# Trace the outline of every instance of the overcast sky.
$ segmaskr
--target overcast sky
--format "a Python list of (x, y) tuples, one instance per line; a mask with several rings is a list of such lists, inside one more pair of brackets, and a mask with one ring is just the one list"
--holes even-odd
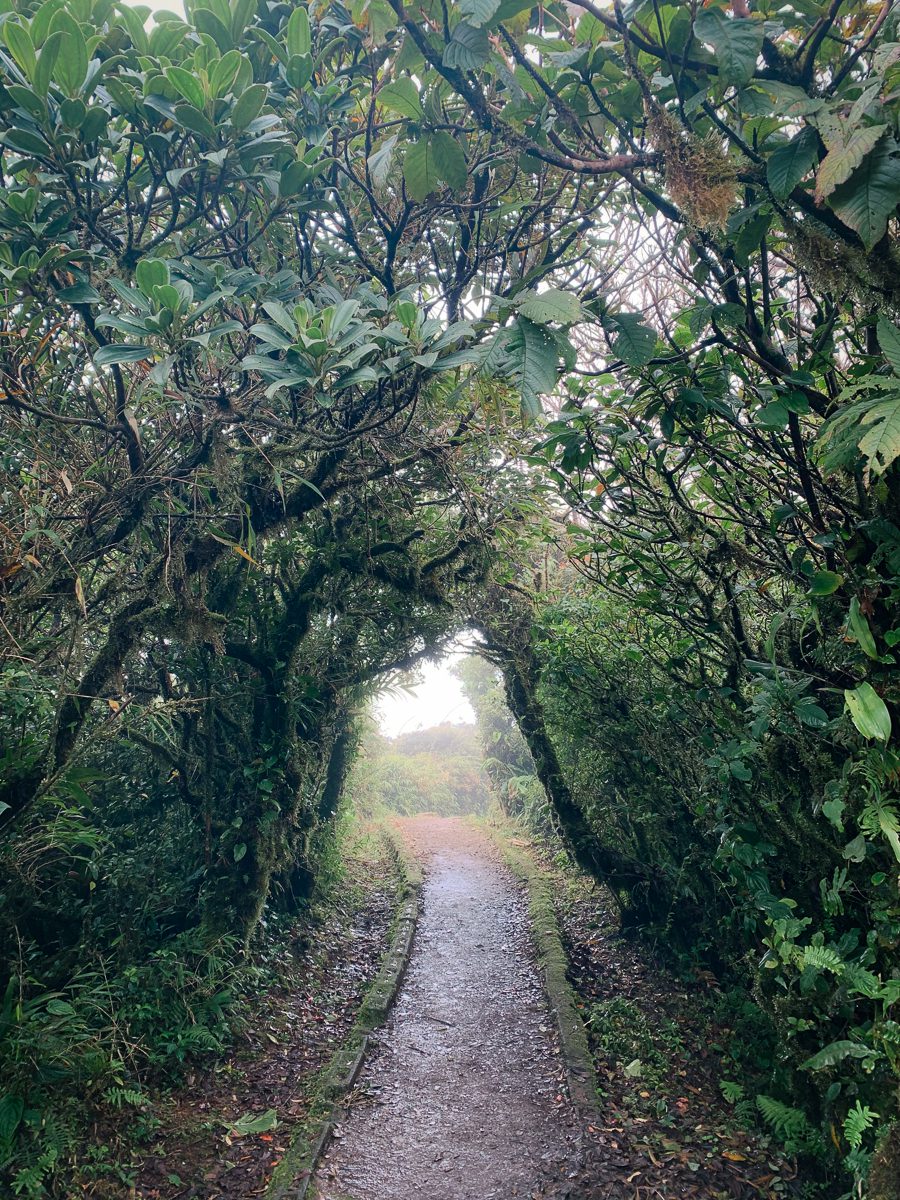
[(459, 680), (452, 673), (452, 666), (467, 653), (464, 649), (458, 649), (437, 663), (426, 663), (416, 671), (416, 676), (422, 681), (413, 687), (411, 693), (402, 692), (382, 697), (376, 701), (374, 714), (382, 732), (389, 737), (439, 724), (445, 721), (456, 723), (474, 723), (474, 712), (463, 694)]

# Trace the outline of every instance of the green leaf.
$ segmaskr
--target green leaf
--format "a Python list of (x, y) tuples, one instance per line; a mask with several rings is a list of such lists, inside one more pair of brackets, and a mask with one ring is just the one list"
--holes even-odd
[(846, 806), (844, 801), (839, 798), (833, 798), (824, 802), (822, 806), (822, 814), (839, 830), (843, 830), (843, 816)]
[(264, 84), (254, 84), (247, 88), (236, 101), (230, 113), (232, 127), (243, 131), (259, 114), (268, 98), (268, 87)]
[(138, 345), (120, 344), (112, 344), (99, 348), (94, 357), (94, 361), (97, 366), (103, 366), (122, 363), (142, 361), (152, 357), (154, 351), (150, 347)]
[(0, 1099), (0, 1143), (10, 1143), (21, 1121), (24, 1111), (24, 1100), (17, 1095), (7, 1094)]
[(216, 130), (208, 118), (198, 109), (192, 105), (186, 103), (176, 105), (174, 111), (175, 118), (181, 126), (211, 141), (216, 141)]
[(833, 192), (836, 187), (847, 180), (876, 145), (888, 128), (885, 123), (854, 129), (846, 144), (838, 144), (832, 147), (822, 161), (816, 175), (815, 197), (819, 203)]
[(865, 682), (854, 689), (845, 690), (844, 694), (847, 707), (854, 725), (865, 738), (887, 742), (891, 733), (891, 718), (886, 706), (881, 698), (869, 683)]
[(874, 659), (879, 657), (869, 623), (861, 611), (858, 598), (854, 596), (851, 601), (848, 618), (848, 631), (855, 639), (866, 655)]
[(844, 576), (829, 570), (819, 570), (811, 577), (810, 582), (809, 595), (816, 596), (826, 596), (835, 592), (844, 583)]
[(866, 249), (871, 250), (884, 235), (888, 221), (900, 201), (900, 159), (897, 155), (898, 145), (892, 138), (882, 138), (874, 150), (857, 170), (828, 197), (828, 204), (844, 224), (858, 233)]
[(519, 297), (516, 302), (520, 313), (537, 324), (548, 324), (553, 322), (563, 325), (571, 324), (579, 320), (581, 315), (581, 304), (576, 296), (557, 288), (549, 288), (540, 292), (530, 291)]
[(50, 25), (50, 33), (62, 33), (64, 38), (62, 51), (58, 56), (53, 66), (52, 77), (69, 96), (74, 96), (79, 93), (84, 83), (89, 65), (87, 47), (83, 33), (79, 24), (65, 9), (60, 9), (54, 16)]
[(48, 1012), (53, 1015), (62, 1016), (71, 1016), (75, 1014), (75, 1008), (69, 1003), (59, 999), (51, 999), (46, 1006)]
[(0, 135), (0, 142), (10, 146), (19, 151), (27, 154), (46, 155), (49, 147), (39, 137), (28, 130), (17, 128), (10, 128), (4, 133)]
[(286, 26), (286, 43), (289, 56), (296, 56), (309, 55), (311, 51), (311, 30), (308, 12), (304, 7), (298, 6), (291, 14)]
[(859, 449), (866, 458), (871, 469), (877, 474), (883, 473), (900, 454), (900, 396), (896, 396), (877, 403), (861, 416), (860, 427), (871, 427), (859, 440)]
[(391, 174), (394, 158), (394, 151), (399, 137), (395, 135), (386, 140), (384, 144), (369, 157), (366, 164), (369, 175), (375, 188), (380, 190), (386, 186)]
[(802, 1069), (817, 1071), (836, 1065), (848, 1057), (861, 1058), (868, 1056), (871, 1052), (870, 1048), (859, 1042), (848, 1040), (839, 1040), (829, 1044), (801, 1064)]
[(408, 78), (401, 78), (382, 87), (378, 92), (376, 98), (378, 103), (390, 111), (413, 120), (419, 120), (423, 118), (424, 114), (418, 90), (412, 80)]
[(35, 77), (37, 62), (37, 56), (30, 34), (26, 28), (17, 21), (8, 21), (4, 23), (2, 30), (4, 40), (14, 60), (29, 81), (33, 82)]
[(33, 81), (35, 92), (41, 99), (46, 99), (55, 64), (60, 52), (64, 38), (62, 32), (56, 32), (45, 41), (38, 55), (37, 65)]
[(233, 858), (235, 863), (240, 862), (245, 857), (248, 848), (246, 843), (239, 843), (234, 846), (233, 853)]
[(900, 329), (881, 314), (878, 319), (877, 330), (878, 342), (895, 375), (900, 376)]
[(464, 151), (455, 137), (447, 131), (440, 131), (430, 136), (430, 140), (433, 151), (435, 168), (440, 178), (456, 192), (464, 189), (468, 180), (468, 171)]
[(762, 49), (764, 34), (763, 22), (749, 18), (729, 18), (721, 9), (711, 8), (700, 11), (694, 23), (694, 33), (699, 40), (712, 46), (715, 51), (720, 78), (726, 83), (738, 86), (745, 84), (753, 77), (757, 61)]
[(640, 314), (620, 312), (607, 317), (604, 323), (616, 335), (613, 344), (613, 351), (626, 365), (634, 367), (644, 366), (654, 357), (657, 339), (656, 333), (644, 325)]
[(138, 286), (145, 296), (152, 297), (154, 287), (167, 285), (170, 281), (170, 272), (167, 264), (163, 259), (146, 258), (139, 261), (135, 270), (135, 280)]
[(88, 284), (79, 283), (56, 292), (56, 299), (71, 304), (92, 304), (102, 302), (103, 296)]
[(277, 1114), (275, 1109), (271, 1109), (257, 1116), (251, 1113), (244, 1114), (233, 1123), (227, 1125), (231, 1132), (240, 1136), (264, 1133), (274, 1129), (278, 1126)]
[(408, 194), (415, 201), (424, 201), (430, 193), (437, 189), (441, 181), (441, 176), (438, 170), (433, 145), (430, 138), (423, 138), (411, 144), (406, 153), (403, 165), (403, 173)]
[(536, 418), (541, 412), (540, 397), (554, 391), (558, 377), (558, 345), (551, 331), (521, 315), (514, 324), (507, 345), (512, 364), (511, 375), (519, 390), (523, 414), (527, 418)]
[(198, 109), (203, 109), (206, 99), (202, 85), (196, 76), (182, 67), (167, 67), (165, 73), (166, 79), (187, 102)]
[(243, 59), (239, 51), (231, 50), (222, 56), (212, 67), (209, 74), (210, 89), (213, 96), (217, 98), (225, 96), (234, 82)]
[(193, 22), (199, 32), (204, 33), (213, 39), (220, 51), (224, 54), (234, 48), (235, 44), (230, 30), (212, 10), (204, 7), (193, 10)]
[(455, 27), (450, 41), (445, 47), (442, 60), (445, 67), (462, 70), (476, 70), (487, 62), (490, 51), (490, 47), (486, 31), (482, 28), (477, 28), (465, 21), (460, 21)]
[(461, 16), (465, 18), (471, 26), (478, 28), (488, 24), (500, 7), (500, 0), (459, 0), (458, 9)]
[(769, 157), (766, 165), (768, 185), (778, 199), (785, 199), (818, 161), (818, 136), (812, 127), (805, 127), (798, 135), (785, 145), (778, 147)]

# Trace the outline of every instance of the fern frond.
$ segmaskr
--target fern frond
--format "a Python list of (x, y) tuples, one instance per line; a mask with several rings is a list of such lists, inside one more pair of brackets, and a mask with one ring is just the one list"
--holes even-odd
[(827, 970), (838, 976), (843, 975), (846, 965), (837, 952), (830, 948), (822, 946), (808, 946), (804, 948), (801, 964), (803, 968), (812, 967), (822, 970)]
[(843, 1129), (845, 1138), (852, 1149), (857, 1151), (861, 1148), (864, 1135), (873, 1126), (880, 1115), (866, 1106), (862, 1106), (858, 1099), (854, 1108), (849, 1111), (843, 1123)]

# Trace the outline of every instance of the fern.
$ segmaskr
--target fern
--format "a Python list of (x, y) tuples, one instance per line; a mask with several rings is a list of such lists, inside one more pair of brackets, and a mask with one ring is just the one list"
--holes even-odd
[(818, 456), (826, 471), (849, 466), (857, 453), (862, 453), (870, 470), (882, 474), (900, 454), (900, 381), (875, 376), (854, 385), (841, 393), (841, 399), (848, 399), (877, 387), (880, 394), (849, 405), (825, 422), (817, 444)]
[(728, 1103), (734, 1105), (744, 1098), (744, 1087), (740, 1084), (731, 1080), (721, 1080), (719, 1084), (720, 1088), (725, 1099)]
[(822, 970), (827, 970), (838, 976), (843, 975), (846, 965), (837, 952), (827, 947), (819, 946), (806, 946), (803, 952), (801, 963), (803, 968), (812, 967)]
[(140, 1107), (145, 1103), (145, 1096), (138, 1090), (126, 1087), (110, 1087), (104, 1093), (104, 1100), (113, 1107), (120, 1109), (125, 1106)]
[(859, 824), (862, 830), (871, 836), (883, 835), (890, 845), (896, 859), (900, 862), (900, 821), (897, 811), (894, 807), (883, 802), (880, 798), (876, 798), (864, 808), (859, 818)]
[(852, 1150), (856, 1151), (861, 1148), (864, 1135), (873, 1126), (880, 1115), (866, 1106), (862, 1106), (858, 1099), (854, 1108), (849, 1111), (843, 1123), (843, 1130), (845, 1138)]
[(763, 1095), (757, 1095), (757, 1106), (764, 1119), (784, 1145), (785, 1149), (790, 1153), (800, 1150), (811, 1150), (817, 1143), (816, 1133), (803, 1111), (789, 1106), (773, 1098)]

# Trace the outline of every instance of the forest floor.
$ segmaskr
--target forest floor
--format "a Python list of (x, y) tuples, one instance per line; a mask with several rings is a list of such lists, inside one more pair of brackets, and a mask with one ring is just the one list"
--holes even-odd
[[(378, 853), (376, 837), (356, 844), (344, 860), (341, 881), (321, 903), (314, 923), (300, 922), (297, 941), (287, 947), (278, 965), (278, 983), (255, 1001), (247, 1015), (246, 1029), (229, 1054), (206, 1069), (193, 1072), (158, 1110), (162, 1121), (136, 1172), (134, 1188), (112, 1194), (151, 1200), (247, 1200), (261, 1195), (293, 1132), (307, 1117), (319, 1074), (354, 1025), (363, 995), (380, 967), (396, 905), (397, 883), (391, 862)], [(263, 1131), (253, 1132), (251, 1123), (258, 1119)], [(278, 1122), (268, 1129), (267, 1113)]]
[(525, 890), (502, 863), (495, 839), (461, 820), (420, 817), (397, 823), (427, 869), (423, 909), (409, 970), (395, 1009), (361, 1075), (345, 1121), (316, 1175), (316, 1200), (514, 1200), (519, 1197), (568, 1197), (574, 1200), (742, 1200), (793, 1196), (796, 1171), (767, 1137), (743, 1129), (719, 1082), (733, 1076), (726, 1050), (731, 1030), (716, 1020), (712, 977), (682, 982), (618, 934), (610, 897), (536, 852), (557, 896), (558, 916), (571, 963), (571, 978), (594, 1050), (600, 1100), (592, 1120), (580, 1121), (568, 1102), (555, 1028), (535, 963)]
[[(564, 1200), (772, 1200), (800, 1194), (796, 1168), (764, 1134), (747, 1132), (719, 1084), (737, 1077), (727, 1051), (740, 1018), (709, 975), (686, 982), (671, 975), (645, 951), (619, 936), (610, 897), (505, 828), (500, 835), (528, 848), (553, 886), (575, 994), (592, 1042), (600, 1099), (596, 1114), (582, 1120), (569, 1103), (556, 1031), (535, 960), (526, 888), (504, 865), (497, 840), (471, 821), (425, 816), (395, 822), (425, 869), (422, 910), (409, 969), (389, 1021), (371, 1040), (371, 1052), (315, 1178), (317, 1200)], [(345, 878), (283, 980), (249, 1015), (248, 1032), (230, 1055), (174, 1093), (130, 1194), (140, 1200), (247, 1200), (261, 1195), (294, 1130), (303, 1128), (319, 1072), (349, 1032), (388, 943), (397, 885), (386, 860), (349, 858)], [(279, 1123), (269, 1131), (247, 1131), (248, 1122), (273, 1110)]]

